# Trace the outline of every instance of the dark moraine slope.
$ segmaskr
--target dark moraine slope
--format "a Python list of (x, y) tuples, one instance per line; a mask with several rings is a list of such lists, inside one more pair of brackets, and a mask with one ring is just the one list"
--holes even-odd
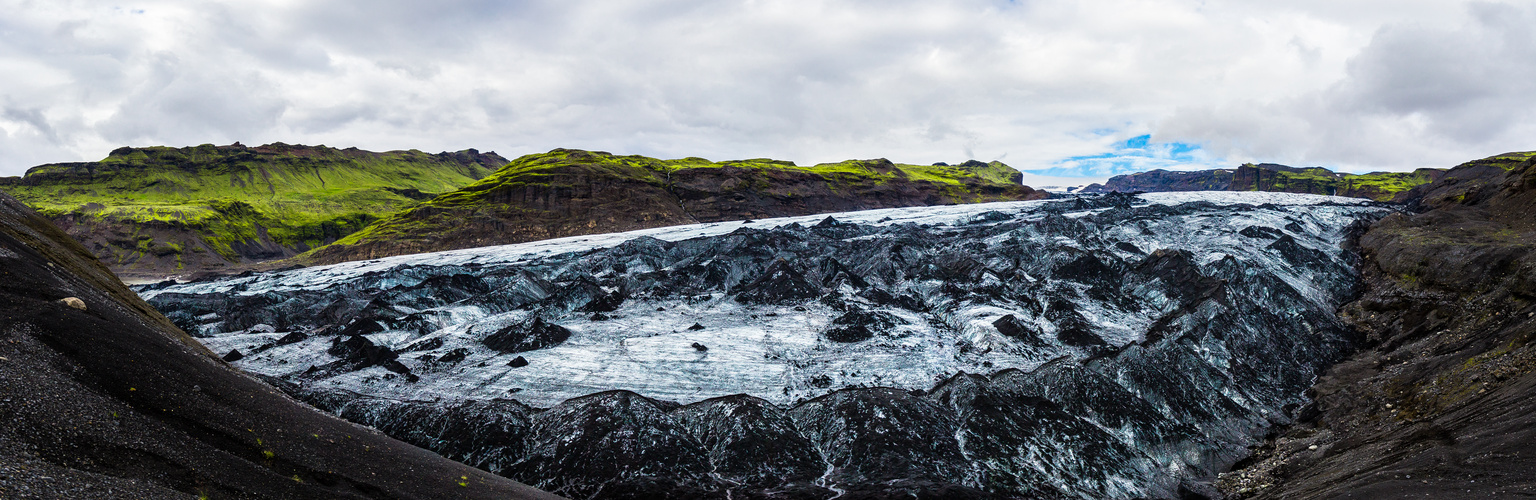
[(1411, 193), (1422, 213), (1388, 216), (1360, 238), (1366, 294), (1342, 309), (1343, 318), (1365, 332), (1373, 347), (1332, 369), (1315, 386), (1316, 403), (1303, 422), (1267, 444), (1246, 468), (1224, 478), (1224, 486), (1238, 497), (1285, 498), (1531, 498), (1536, 494), (1536, 363), (1536, 211), (1536, 153), (1513, 153), (1470, 162), (1449, 171), (1444, 178)]
[(87, 251), (50, 222), (9, 196), (0, 194), (0, 499), (142, 499), (179, 498), (260, 499), (557, 498), (523, 485), (446, 459), (316, 411), (229, 367), (143, 302)]

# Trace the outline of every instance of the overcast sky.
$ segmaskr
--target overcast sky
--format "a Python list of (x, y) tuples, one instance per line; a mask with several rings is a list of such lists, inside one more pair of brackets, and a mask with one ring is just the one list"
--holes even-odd
[(508, 157), (566, 147), (673, 158), (696, 155), (716, 160), (771, 157), (805, 164), (880, 156), (907, 163), (999, 159), (1018, 168), (1053, 175), (1099, 175), (1155, 168), (1201, 168), (1259, 161), (1360, 171), (1442, 167), (1506, 151), (1536, 149), (1536, 12), (1533, 3), (1402, 0), (1310, 0), (1233, 2), (1157, 0), (607, 1), (312, 2), (296, 0), (122, 3), (0, 0), (0, 175), (15, 175), (36, 164), (100, 159), (117, 146), (288, 142), (369, 149), (494, 150)]

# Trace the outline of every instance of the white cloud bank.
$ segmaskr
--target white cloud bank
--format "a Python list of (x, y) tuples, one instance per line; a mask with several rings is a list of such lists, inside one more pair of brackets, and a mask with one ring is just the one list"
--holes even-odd
[(0, 160), (0, 175), (13, 175), (39, 163), (99, 159), (116, 146), (286, 142), (387, 149), (453, 150), (473, 147), (513, 156), (564, 146), (667, 157), (700, 156), (716, 159), (771, 157), (810, 163), (879, 156), (912, 163), (994, 159), (1059, 175), (1150, 134), (1149, 150), (1195, 151), (1184, 156), (1116, 164), (1193, 167), (1259, 160), (1375, 171), (1437, 166), (1510, 150), (1535, 149), (1536, 66), (1536, 10), (1526, 4), (1399, 0), (1251, 2), (1144, 0), (769, 1), (446, 2), (148, 1), (131, 4), (0, 0)]

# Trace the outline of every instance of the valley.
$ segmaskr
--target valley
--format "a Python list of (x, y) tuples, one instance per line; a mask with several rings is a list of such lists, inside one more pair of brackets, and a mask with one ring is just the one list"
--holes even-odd
[(1354, 255), (1343, 247), (1348, 239), (1391, 209), (1352, 199), (1269, 193), (1170, 193), (882, 210), (687, 226), (369, 260), (228, 279), (144, 288), (141, 293), (172, 320), (238, 365), (314, 405), (460, 460), (567, 496), (753, 496), (775, 492), (820, 499), (842, 490), (877, 496), (948, 494), (1096, 498), (1168, 497), (1210, 490), (1209, 479), (1243, 456), (1271, 426), (1289, 422), (1313, 376), (1354, 350), (1360, 340), (1332, 313), (1355, 293)]

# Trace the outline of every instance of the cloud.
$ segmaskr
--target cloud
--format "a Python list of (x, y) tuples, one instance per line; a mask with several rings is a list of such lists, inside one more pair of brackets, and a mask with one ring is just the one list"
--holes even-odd
[[(1523, 129), (1529, 49), (1530, 8), (1424, 0), (1386, 0), (1207, 3), (1193, 0), (942, 0), (938, 1), (694, 0), (583, 2), (462, 0), (441, 2), (145, 1), (131, 5), (0, 0), (0, 112), (0, 131), (6, 132), (0, 174), (15, 174), (39, 161), (93, 160), (122, 145), (286, 142), (388, 149), (446, 150), (473, 147), (512, 156), (565, 146), (669, 157), (776, 157), (806, 163), (878, 157), (913, 163), (1005, 158), (1020, 169), (1092, 172), (1257, 160), (1394, 168), (1416, 161), (1452, 163), (1510, 147)], [(1158, 144), (1202, 145), (1207, 149), (1158, 156)], [(1148, 148), (1126, 148), (1124, 140), (1151, 134)]]
[(1368, 45), (1348, 60), (1345, 74), (1325, 88), (1272, 99), (1240, 99), (1220, 104), (1183, 107), (1158, 126), (1157, 138), (1203, 140), (1222, 155), (1286, 162), (1333, 165), (1359, 170), (1449, 166), (1460, 162), (1507, 151), (1532, 149), (1531, 133), (1536, 127), (1536, 70), (1536, 35), (1528, 27), (1536, 22), (1536, 9), (1528, 5), (1469, 3), (1462, 23), (1449, 26), (1417, 23), (1389, 24), (1374, 32)]

